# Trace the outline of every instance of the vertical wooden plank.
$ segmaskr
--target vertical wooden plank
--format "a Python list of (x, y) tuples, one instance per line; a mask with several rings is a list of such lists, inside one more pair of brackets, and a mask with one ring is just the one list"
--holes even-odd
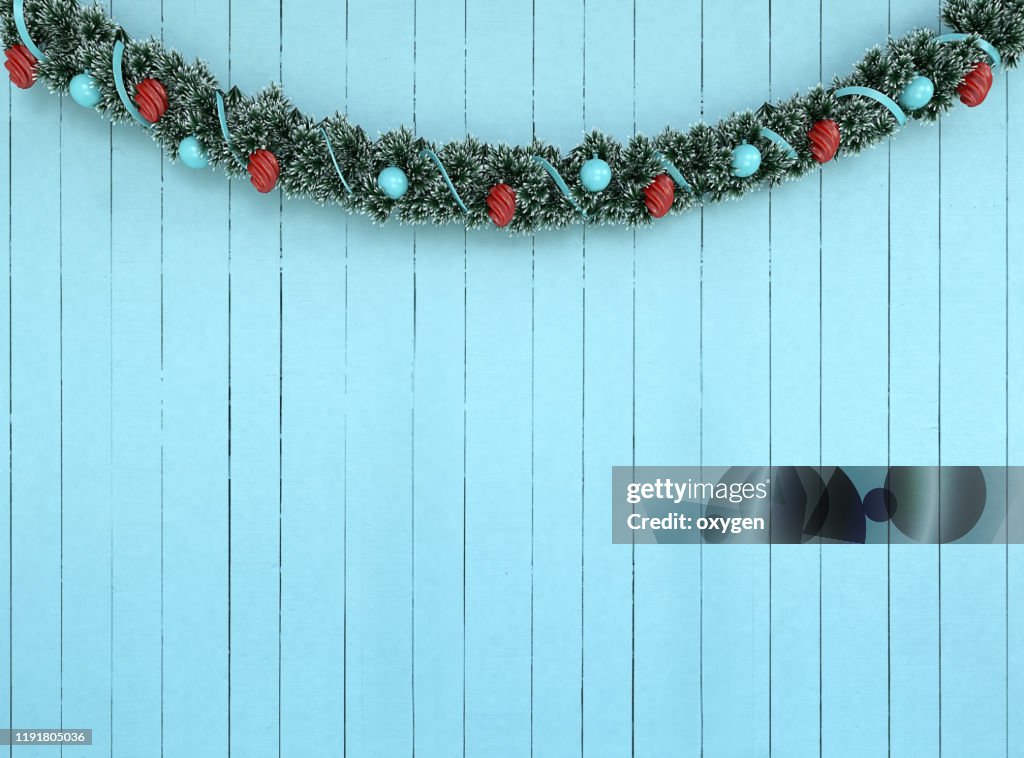
[[(60, 218), (60, 101), (38, 85), (29, 91), (11, 91), (11, 162), (10, 261), (11, 461), (10, 547), (11, 553), (11, 721), (15, 728), (31, 723), (55, 725), (60, 716), (61, 698), (60, 524), (61, 504), (60, 442), (61, 430), (60, 381), (60, 225), (52, 220)], [(19, 748), (20, 756), (46, 755), (47, 747)]]
[[(348, 243), (348, 421), (346, 429), (347, 550), (347, 664), (346, 679), (347, 749), (354, 755), (398, 755), (412, 752), (412, 578), (411, 507), (412, 477), (411, 381), (413, 318), (413, 231), (393, 224), (383, 230), (362, 219), (350, 223)], [(373, 134), (411, 122), (412, 108), (414, 6), (412, 0), (349, 1), (349, 103), (352, 119)], [(388, 517), (381, 518), (383, 503)]]
[[(163, 299), (163, 559), (163, 750), (168, 755), (193, 752), (197, 735), (202, 735), (205, 752), (223, 755), (228, 751), (228, 498), (228, 230), (229, 186), (221, 173), (193, 171), (179, 164), (165, 168)], [(229, 52), (228, 3), (214, 5), (167, 4), (164, 9), (165, 40), (191, 56), (202, 55), (222, 82), (227, 82)]]
[[(259, 194), (246, 179), (232, 182), (230, 198), (228, 314), (229, 440), (228, 544), (229, 620), (229, 746), (232, 752), (255, 756), (276, 755), (280, 744), (280, 716), (281, 508), (281, 346), (282, 342), (281, 193)], [(280, 4), (278, 0), (258, 0), (230, 7), (230, 84), (251, 95), (280, 77)]]
[[(611, 544), (607, 506), (612, 466), (632, 463), (635, 453), (633, 448), (635, 247), (633, 232), (620, 228), (593, 228), (584, 234), (584, 372), (583, 721), (583, 753), (630, 755), (634, 743), (633, 676), (633, 597), (634, 577), (633, 548)], [(585, 44), (584, 129), (599, 129), (622, 140), (634, 133), (632, 3), (585, 3)]]
[[(1005, 87), (995, 86), (982, 108), (959, 107), (942, 121), (941, 130), (940, 197), (941, 201), (940, 274), (940, 463), (947, 465), (1005, 465), (1007, 453), (1006, 201), (999, 193), (985, 190), (1004, 183), (1007, 169), (1005, 132), (1007, 108)], [(944, 754), (1004, 754), (1007, 750), (1006, 693), (1006, 548), (989, 545), (948, 545), (940, 547), (940, 704), (941, 746)]]
[[(702, 463), (710, 465), (755, 465), (766, 462), (769, 452), (769, 376), (768, 193), (760, 193), (735, 204), (717, 205), (704, 212), (702, 295)], [(768, 750), (769, 712), (769, 631), (768, 584), (769, 555), (768, 546), (704, 547), (702, 579), (703, 616), (703, 677), (704, 751), (711, 754), (762, 754)], [(762, 102), (768, 97), (769, 41), (767, 3), (738, 13), (733, 5), (704, 3), (704, 78), (705, 119), (713, 123), (733, 110)], [(737, 38), (744, 40), (745, 56), (730, 57)], [(739, 369), (736, 356), (743, 356), (743, 369)]]
[[(1024, 292), (1024, 257), (1018, 253), (1024, 241), (1024, 216), (1017, 187), (1019, 174), (1009, 168), (1022, 165), (1024, 156), (1024, 79), (1014, 73), (998, 84), (1007, 94), (1007, 168), (1005, 181), (1007, 224), (1006, 256), (1008, 269), (1006, 286), (1007, 304), (1007, 463), (1012, 466), (1024, 466), (1024, 367), (1024, 301), (1013, 293)], [(1024, 751), (1024, 726), (1010, 714), (1019, 713), (1024, 706), (1024, 602), (1024, 547), (1019, 543), (1024, 535), (1024, 515), (1020, 511), (1019, 506), (1010, 517), (1010, 543), (1007, 547), (1007, 608), (1006, 625), (1008, 632), (1006, 648), (1007, 746), (1010, 755)]]
[[(531, 242), (488, 230), (467, 236), (466, 293), (466, 744), (467, 754), (526, 753), (530, 748), (531, 680), (531, 512), (529, 504), (531, 487)], [(531, 73), (527, 61), (531, 53), (531, 2), (516, 0), (498, 5), (482, 0), (467, 2), (467, 128), (484, 140), (523, 144), (530, 139)], [(494, 71), (504, 72), (497, 87)]]
[[(771, 351), (770, 404), (771, 464), (786, 466), (820, 463), (820, 299), (821, 185), (819, 176), (814, 175), (770, 193), (770, 329)], [(816, 755), (821, 735), (819, 712), (820, 676), (819, 547), (808, 545), (771, 546), (770, 587), (770, 747), (773, 755)], [(817, 0), (788, 0), (772, 3), (770, 23), (771, 55), (771, 98), (776, 99), (804, 91), (821, 77), (820, 32), (821, 9)]]
[[(829, 167), (823, 179), (822, 326), (822, 403), (821, 414), (822, 460), (830, 466), (878, 465), (886, 463), (887, 437), (888, 309), (888, 152), (876, 149)], [(887, 678), (888, 672), (886, 546), (855, 547), (824, 545), (822, 560), (822, 734), (827, 756), (884, 754), (888, 740)], [(888, 2), (873, 0), (855, 6), (826, 0), (823, 12), (824, 78), (838, 72), (847, 73), (866, 47), (886, 39)]]
[[(583, 710), (580, 692), (583, 682), (583, 577), (583, 448), (584, 306), (583, 281), (584, 257), (582, 228), (536, 234), (533, 255), (533, 487), (531, 495), (535, 526), (533, 532), (533, 699), (533, 751), (537, 758), (559, 758), (583, 753)], [(533, 65), (535, 128), (538, 138), (553, 143), (565, 152), (578, 144), (583, 123), (583, 78), (584, 2), (541, 3), (535, 4)], [(536, 529), (538, 514), (546, 526)]]
[[(889, 210), (889, 405), (889, 462), (893, 465), (938, 465), (939, 309), (939, 128), (911, 128), (883, 150), (891, 151), (891, 200)], [(939, 654), (938, 546), (894, 544), (889, 549), (889, 679), (889, 740), (893, 756), (912, 756), (939, 753)], [(918, 0), (891, 6), (890, 29), (898, 36), (932, 18), (935, 4), (932, 0)], [(899, 531), (890, 526), (891, 539), (899, 543)]]
[[(413, 705), (415, 717), (414, 751), (420, 755), (439, 756), (458, 752), (464, 744), (465, 680), (464, 612), (465, 462), (464, 409), (465, 391), (466, 247), (464, 230), (452, 227), (416, 229), (414, 272), (413, 457), (413, 632)], [(418, 134), (441, 142), (461, 138), (465, 132), (466, 107), (465, 70), (466, 4), (461, 0), (441, 0), (417, 7), (415, 35), (416, 52), (414, 122)]]
[[(690, 213), (684, 218), (673, 217), (654, 222), (654, 228), (637, 230), (636, 239), (636, 292), (635, 395), (636, 461), (638, 465), (692, 465), (700, 459), (699, 436), (688, 432), (700, 424), (700, 362), (666, 358), (700, 354), (700, 213)], [(697, 754), (700, 748), (700, 585), (693, 580), (665, 582), (666, 577), (699, 577), (700, 548), (682, 545), (645, 547), (636, 552), (636, 599), (635, 722), (636, 755)], [(639, 132), (656, 135), (667, 123), (680, 128), (699, 119), (700, 57), (700, 5), (662, 1), (636, 4), (635, 102)], [(671, 648), (679, 654), (664, 655)]]
[[(63, 599), (63, 691), (62, 722), (65, 727), (93, 727), (93, 751), (108, 755), (111, 749), (111, 547), (112, 543), (111, 456), (111, 318), (111, 126), (94, 112), (83, 110), (68, 100), (63, 103), (61, 145), (62, 313)], [(156, 661), (146, 661), (150, 676), (156, 680), (156, 712), (159, 717), (159, 615), (154, 636), (146, 642), (156, 641)], [(157, 566), (155, 600), (159, 609), (159, 548), (154, 552)], [(157, 490), (156, 513), (159, 520), (159, 470), (149, 484)], [(159, 460), (159, 426), (154, 436)], [(159, 333), (154, 341), (159, 355)], [(98, 168), (97, 155), (105, 165)]]
[[(0, 414), (6, 414), (6, 422), (0, 425), (0, 531), (7, 530), (8, 535), (0, 535), (0, 637), (0, 675), (10, 684), (13, 675), (12, 666), (13, 649), (12, 630), (13, 603), (12, 582), (12, 503), (11, 452), (12, 394), (11, 351), (13, 334), (11, 277), (13, 258), (12, 220), (14, 204), (13, 182), (12, 95), (17, 90), (12, 86), (2, 86), (0, 90), (0, 135), (0, 183), (7, 195), (6, 208), (0, 209), (0, 232), (3, 249), (0, 276), (0, 318), (3, 322), (0, 339), (5, 341), (0, 347)], [(0, 687), (0, 721), (11, 729), (11, 687)]]
[[(345, 524), (344, 480), (346, 399), (345, 394), (345, 243), (348, 219), (341, 210), (299, 201), (284, 204), (282, 261), (283, 271), (282, 337), (283, 349), (282, 439), (281, 742), (283, 755), (306, 756), (327, 750), (339, 755), (343, 746), (340, 725), (344, 712)], [(288, 94), (303, 111), (324, 115), (343, 109), (345, 93), (345, 8), (343, 3), (312, 2), (283, 5), (282, 81)], [(326, 744), (321, 729), (326, 723), (338, 728)], [(311, 76), (313, 70), (324, 71), (323, 77)]]
[[(160, 489), (161, 298), (162, 152), (135, 123), (115, 127), (112, 132), (110, 291), (111, 312), (110, 353), (111, 408), (112, 604), (112, 691), (111, 738), (114, 750), (137, 755), (152, 749), (153, 735), (159, 733), (161, 720)], [(158, 33), (161, 25), (161, 3), (157, 0), (140, 3), (112, 2), (111, 11), (125, 28)]]

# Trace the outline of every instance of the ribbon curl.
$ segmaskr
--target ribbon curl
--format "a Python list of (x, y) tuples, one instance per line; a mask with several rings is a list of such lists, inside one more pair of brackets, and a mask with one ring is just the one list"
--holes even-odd
[(24, 11), (24, 0), (14, 0), (13, 7), (13, 13), (17, 31), (23, 43), (27, 47), (37, 60), (42, 61), (47, 60), (47, 57), (41, 49), (35, 44), (28, 31)]
[(569, 200), (570, 204), (576, 209), (584, 220), (588, 218), (586, 212), (574, 197), (565, 181), (555, 167), (548, 161), (540, 156), (533, 156), (532, 160), (537, 164), (544, 168), (551, 177), (565, 197)]
[(424, 149), (419, 154), (421, 158), (428, 157), (436, 164), (450, 192), (463, 212), (468, 215), (469, 211), (457, 191), (438, 155), (433, 151), (429, 149)]
[(851, 86), (837, 90), (833, 94), (836, 99), (840, 98), (858, 95), (870, 98), (884, 106), (893, 114), (900, 126), (905, 126), (909, 118), (896, 102), (880, 91), (866, 87), (860, 86)]

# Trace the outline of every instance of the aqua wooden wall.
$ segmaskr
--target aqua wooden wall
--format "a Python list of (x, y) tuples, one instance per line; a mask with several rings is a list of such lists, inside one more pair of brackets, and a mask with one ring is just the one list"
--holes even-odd
[[(1024, 702), (1024, 557), (1019, 546), (627, 548), (610, 544), (609, 489), (612, 464), (1024, 464), (1024, 208), (1024, 91), (1019, 75), (1001, 76), (987, 105), (955, 112), (938, 128), (910, 127), (893, 143), (799, 183), (642, 230), (576, 229), (521, 239), (454, 229), (391, 229), (167, 164), (138, 128), (114, 127), (46, 92), (2, 89), (3, 259), (0, 407), (9, 408), (0, 465), (0, 588), (0, 720), (16, 727), (93, 727), (96, 744), (81, 755), (170, 756), (704, 756), (986, 756), (1024, 756), (1019, 712)], [(938, 0), (503, 0), (114, 0), (113, 14), (136, 36), (154, 35), (210, 62), (223, 80), (251, 92), (277, 78), (302, 108), (324, 115), (338, 107), (372, 131), (405, 122), (440, 140), (465, 134), (524, 143), (536, 132), (569, 148), (591, 126), (624, 136), (721, 116), (845, 72), (868, 46), (917, 25), (937, 26)], [(24, 758), (53, 750), (18, 748)]]

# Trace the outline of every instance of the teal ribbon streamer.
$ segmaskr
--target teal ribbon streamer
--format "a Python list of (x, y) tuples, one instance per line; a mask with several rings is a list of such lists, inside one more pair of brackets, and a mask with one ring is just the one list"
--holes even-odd
[(760, 131), (761, 136), (774, 143), (786, 151), (789, 157), (793, 160), (797, 160), (799, 156), (794, 147), (778, 133), (771, 129), (763, 126)]
[(320, 131), (323, 136), (331, 159), (336, 172), (340, 180), (348, 194), (353, 194), (353, 191), (347, 182), (342, 172), (331, 143), (329, 136), (325, 127), (321, 126)]
[(857, 95), (867, 97), (874, 100), (887, 108), (893, 114), (900, 126), (905, 126), (908, 120), (907, 116), (897, 103), (883, 93), (870, 88), (859, 86), (852, 86), (839, 89), (834, 94), (834, 98), (839, 98)]
[(40, 61), (44, 61), (48, 58), (37, 45), (33, 41), (28, 31), (24, 13), (24, 0), (14, 0), (13, 7), (13, 11), (16, 27), (21, 40), (34, 56)]
[(669, 175), (677, 185), (692, 195), (695, 193), (693, 188), (683, 175), (680, 170), (661, 153), (657, 152), (654, 156), (658, 159)]
[(540, 156), (533, 156), (532, 160), (545, 169), (552, 178), (560, 190), (570, 203), (580, 214), (585, 221), (588, 216), (582, 207), (573, 196), (566, 183), (557, 170), (549, 161)]
[(237, 162), (241, 165), (246, 167), (247, 163), (236, 149), (230, 136), (227, 121), (224, 99), (223, 94), (218, 90), (215, 95), (217, 104), (218, 115), (223, 137), (227, 146)]
[(113, 70), (115, 81), (115, 85), (120, 98), (126, 110), (145, 128), (151, 128), (152, 125), (141, 116), (134, 103), (130, 99), (124, 83), (123, 74), (123, 57), (125, 49), (124, 43), (119, 40), (114, 44), (113, 55)]
[(450, 192), (463, 212), (468, 215), (469, 213), (468, 209), (460, 197), (443, 164), (435, 152), (429, 149), (424, 149), (419, 154), (421, 158), (428, 157), (436, 164)]
[[(983, 39), (977, 38), (975, 41), (975, 45), (986, 53), (996, 68), (1001, 67), (1002, 63), (1001, 55), (995, 46)], [(968, 41), (971, 37), (971, 35), (960, 33), (954, 33), (936, 37), (935, 42), (939, 44), (947, 44), (953, 42)]]

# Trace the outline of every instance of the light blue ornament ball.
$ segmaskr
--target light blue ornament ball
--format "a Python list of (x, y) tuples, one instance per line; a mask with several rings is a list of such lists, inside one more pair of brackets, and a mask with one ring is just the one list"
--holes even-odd
[(918, 76), (908, 84), (899, 97), (899, 102), (905, 109), (913, 111), (927, 106), (931, 101), (935, 93), (935, 87), (933, 82), (929, 78), (922, 76)]
[(732, 153), (731, 170), (732, 175), (738, 178), (747, 178), (752, 176), (757, 173), (761, 165), (762, 159), (762, 155), (759, 149), (753, 145), (747, 144), (742, 144), (735, 148)]
[(406, 193), (409, 187), (409, 181), (405, 172), (401, 169), (394, 166), (383, 169), (379, 175), (377, 183), (381, 190), (389, 197), (394, 200), (402, 198)]
[(594, 157), (583, 164), (580, 171), (580, 178), (587, 191), (594, 193), (598, 193), (604, 190), (610, 185), (612, 178), (612, 170), (608, 163), (600, 158)]
[(195, 136), (189, 136), (182, 140), (179, 146), (178, 154), (182, 162), (188, 167), (194, 169), (202, 169), (208, 167), (209, 161), (206, 152), (199, 141)]
[(101, 94), (95, 78), (89, 74), (82, 73), (74, 76), (70, 83), (70, 94), (73, 100), (79, 105), (85, 108), (93, 108), (98, 105), (101, 99)]

